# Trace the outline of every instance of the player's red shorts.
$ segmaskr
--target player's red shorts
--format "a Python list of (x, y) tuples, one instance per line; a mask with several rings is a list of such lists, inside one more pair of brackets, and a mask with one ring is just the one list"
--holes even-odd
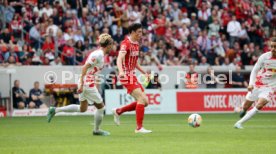
[(127, 93), (130, 94), (132, 93), (132, 91), (138, 88), (140, 88), (144, 93), (144, 89), (143, 87), (138, 81), (136, 77), (137, 76), (127, 76), (124, 78), (120, 79), (121, 84), (127, 89)]

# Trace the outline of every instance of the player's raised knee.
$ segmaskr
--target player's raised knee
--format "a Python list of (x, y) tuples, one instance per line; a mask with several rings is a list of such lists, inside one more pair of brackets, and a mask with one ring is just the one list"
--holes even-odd
[(148, 106), (148, 101), (147, 97), (141, 97), (141, 103), (145, 105), (145, 107)]
[(256, 106), (257, 109), (260, 110), (269, 102), (268, 100), (264, 98), (260, 98)]

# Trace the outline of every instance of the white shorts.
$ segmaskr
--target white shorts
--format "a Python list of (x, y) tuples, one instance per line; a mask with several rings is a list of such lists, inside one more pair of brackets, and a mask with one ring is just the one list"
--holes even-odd
[(250, 101), (256, 101), (260, 98), (263, 98), (270, 102), (271, 100), (272, 102), (272, 99), (274, 92), (272, 88), (256, 88), (255, 90), (254, 88), (252, 92), (248, 92), (246, 96), (246, 99)]
[(91, 87), (83, 86), (83, 91), (80, 95), (79, 93), (79, 99), (80, 103), (82, 101), (88, 100), (86, 101), (90, 104), (94, 104), (95, 101), (96, 104), (100, 104), (104, 101), (103, 100), (97, 88), (96, 87), (92, 87), (91, 89)]

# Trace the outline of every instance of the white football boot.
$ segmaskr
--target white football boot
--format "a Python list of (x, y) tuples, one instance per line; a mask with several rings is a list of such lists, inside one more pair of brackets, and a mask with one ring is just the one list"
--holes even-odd
[(243, 129), (243, 127), (240, 123), (236, 123), (234, 126), (234, 128), (239, 129)]
[(120, 115), (117, 115), (119, 114), (115, 111), (117, 110), (115, 107), (113, 110), (112, 108), (113, 117), (114, 115), (114, 120), (115, 124), (119, 126), (120, 124)]
[(135, 129), (135, 133), (139, 133), (143, 134), (152, 133), (152, 131), (150, 130), (148, 130), (142, 127), (143, 128), (138, 129), (140, 130)]

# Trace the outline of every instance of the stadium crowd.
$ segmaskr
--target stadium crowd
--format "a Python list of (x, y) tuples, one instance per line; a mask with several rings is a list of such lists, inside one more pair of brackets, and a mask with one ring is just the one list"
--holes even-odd
[(231, 66), (240, 65), (253, 65), (260, 54), (269, 50), (268, 43), (269, 38), (276, 35), (276, 0), (1, 0), (0, 9), (0, 26), (1, 30), (0, 37), (0, 64), (5, 66), (10, 64), (19, 65), (81, 65), (90, 52), (97, 47), (97, 38), (102, 33), (108, 33), (112, 35), (115, 41), (116, 49), (105, 58), (107, 65), (114, 66), (120, 43), (127, 34), (128, 25), (137, 22), (142, 23), (143, 27), (143, 38), (141, 42), (140, 63), (143, 65), (166, 65), (170, 66), (191, 64), (204, 66), (213, 65)]

